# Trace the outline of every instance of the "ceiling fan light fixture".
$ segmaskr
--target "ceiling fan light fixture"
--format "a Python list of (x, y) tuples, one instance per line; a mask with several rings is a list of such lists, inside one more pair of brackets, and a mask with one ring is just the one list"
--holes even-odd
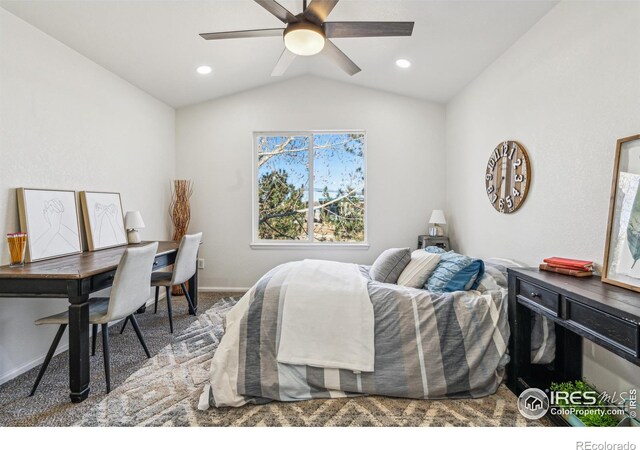
[(323, 29), (319, 26), (308, 22), (297, 22), (289, 25), (284, 33), (284, 42), (287, 49), (296, 55), (305, 56), (309, 56), (317, 54), (324, 48), (325, 42), (325, 37)]

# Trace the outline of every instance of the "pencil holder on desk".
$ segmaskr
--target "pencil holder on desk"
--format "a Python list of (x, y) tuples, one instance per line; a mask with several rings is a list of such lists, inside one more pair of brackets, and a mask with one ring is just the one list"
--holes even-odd
[(10, 256), (10, 267), (23, 266), (24, 264), (26, 252), (26, 247), (27, 233), (13, 233), (11, 234), (7, 234), (7, 239), (9, 248)]

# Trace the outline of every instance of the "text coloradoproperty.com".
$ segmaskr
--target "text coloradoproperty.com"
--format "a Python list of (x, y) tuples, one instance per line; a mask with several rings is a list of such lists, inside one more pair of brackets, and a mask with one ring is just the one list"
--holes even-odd
[(577, 416), (588, 415), (596, 415), (603, 416), (608, 415), (613, 416), (620, 415), (624, 415), (625, 411), (620, 409), (604, 408), (592, 408), (560, 407), (553, 407), (549, 409), (552, 415), (561, 415), (572, 414)]

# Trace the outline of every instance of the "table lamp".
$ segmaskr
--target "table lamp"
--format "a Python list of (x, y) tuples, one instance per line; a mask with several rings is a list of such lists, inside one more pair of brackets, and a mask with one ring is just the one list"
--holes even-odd
[(430, 218), (428, 223), (433, 225), (429, 227), (429, 236), (444, 236), (444, 231), (440, 224), (446, 224), (446, 221), (443, 210), (433, 210)]
[(137, 244), (141, 242), (138, 230), (146, 227), (139, 211), (128, 211), (125, 216), (125, 227), (127, 230), (127, 235), (129, 244)]

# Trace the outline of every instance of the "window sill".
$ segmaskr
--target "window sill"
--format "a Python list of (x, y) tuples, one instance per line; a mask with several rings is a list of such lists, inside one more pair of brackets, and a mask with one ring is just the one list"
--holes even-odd
[(289, 242), (285, 243), (270, 243), (264, 242), (262, 243), (251, 243), (250, 245), (251, 249), (262, 250), (312, 250), (310, 249), (325, 250), (331, 249), (340, 250), (369, 250), (369, 243), (293, 243)]

